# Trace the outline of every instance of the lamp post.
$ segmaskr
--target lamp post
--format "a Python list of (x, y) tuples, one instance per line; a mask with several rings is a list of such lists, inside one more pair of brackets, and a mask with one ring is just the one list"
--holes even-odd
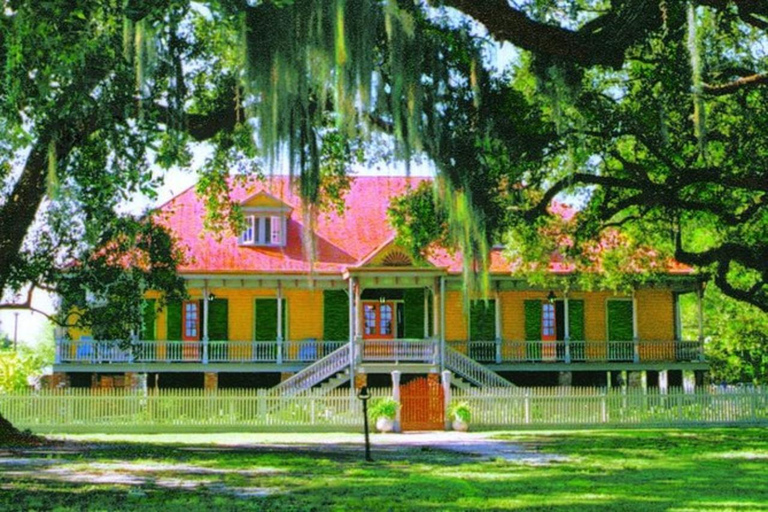
[(371, 397), (371, 396), (366, 386), (362, 386), (357, 394), (357, 398), (361, 400), (363, 404), (364, 421), (365, 439), (365, 460), (368, 462), (373, 462), (370, 452), (369, 426), (368, 417), (367, 402)]

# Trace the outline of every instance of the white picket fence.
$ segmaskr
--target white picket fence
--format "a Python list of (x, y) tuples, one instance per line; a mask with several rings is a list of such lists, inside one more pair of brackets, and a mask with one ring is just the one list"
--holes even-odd
[[(109, 390), (72, 389), (31, 391), (0, 395), (0, 412), (18, 427), (41, 433), (114, 432), (132, 433), (159, 432), (262, 431), (354, 431), (362, 428), (362, 404), (345, 388), (322, 393), (312, 391), (301, 396), (283, 397), (270, 395), (267, 390), (221, 390), (213, 393), (200, 390), (165, 390), (145, 393), (115, 389)], [(485, 388), (453, 391), (453, 401), (467, 401), (472, 412), (471, 428), (478, 430), (565, 427), (639, 427), (736, 424), (768, 424), (768, 388), (702, 388), (693, 393), (674, 388), (665, 394), (657, 391), (590, 388)], [(374, 398), (391, 395), (391, 389), (371, 389)]]

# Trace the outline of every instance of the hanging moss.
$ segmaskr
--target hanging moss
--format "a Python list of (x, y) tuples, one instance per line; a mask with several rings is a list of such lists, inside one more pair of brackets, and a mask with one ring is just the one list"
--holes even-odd
[(690, 57), (692, 91), (693, 101), (693, 116), (694, 132), (698, 142), (699, 151), (703, 156), (705, 148), (706, 130), (705, 110), (702, 92), (703, 83), (702, 80), (702, 63), (700, 52), (696, 19), (696, 6), (694, 1), (688, 1), (687, 20), (688, 29), (687, 34), (687, 45)]

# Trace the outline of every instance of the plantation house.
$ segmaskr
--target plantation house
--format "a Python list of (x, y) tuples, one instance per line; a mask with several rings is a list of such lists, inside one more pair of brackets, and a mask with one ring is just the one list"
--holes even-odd
[[(145, 385), (151, 388), (271, 388), (290, 395), (315, 386), (328, 389), (352, 383), (386, 387), (402, 377), (404, 383), (426, 374), (428, 382), (438, 382), (445, 370), (453, 387), (531, 385), (612, 386), (618, 385), (681, 386), (683, 369), (694, 371), (700, 380), (707, 367), (702, 351), (702, 340), (682, 341), (678, 298), (685, 293), (700, 293), (700, 282), (685, 268), (673, 265), (662, 284), (639, 288), (627, 296), (608, 292), (537, 288), (511, 273), (512, 267), (498, 247), (490, 255), (490, 297), (464, 302), (461, 256), (446, 250), (435, 251), (425, 262), (418, 262), (396, 244), (386, 213), (390, 200), (422, 180), (399, 177), (357, 177), (346, 196), (346, 213), (322, 212), (315, 223), (316, 257), (312, 264), (304, 251), (307, 230), (300, 202), (285, 178), (277, 177), (236, 189), (233, 197), (241, 203), (247, 221), (244, 233), (219, 240), (203, 230), (204, 205), (190, 188), (159, 209), (190, 259), (178, 270), (187, 282), (190, 299), (159, 309), (156, 295), (148, 294), (143, 330), (129, 346), (73, 330), (57, 340), (55, 374), (61, 384), (77, 387), (131, 387)], [(553, 261), (550, 272), (568, 273)]]

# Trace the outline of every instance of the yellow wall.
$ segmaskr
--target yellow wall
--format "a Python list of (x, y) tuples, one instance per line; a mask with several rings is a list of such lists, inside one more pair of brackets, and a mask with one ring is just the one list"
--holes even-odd
[[(287, 302), (287, 328), (286, 339), (299, 340), (310, 338), (322, 339), (323, 333), (323, 290), (289, 290), (284, 291), (283, 295)], [(215, 288), (210, 290), (217, 298), (228, 299), (228, 311), (229, 339), (233, 341), (249, 341), (253, 339), (254, 323), (254, 302), (257, 298), (276, 297), (276, 289), (237, 289)], [(158, 315), (157, 334), (157, 339), (167, 339), (167, 315), (164, 310)], [(190, 296), (194, 299), (202, 296), (201, 290), (190, 290)]]
[(446, 340), (465, 340), (468, 338), (467, 325), (467, 313), (465, 312), (463, 294), (459, 291), (447, 291), (445, 302), (445, 318)]
[(287, 290), (284, 294), (287, 300), (288, 317), (289, 327), (289, 335), (292, 340), (301, 340), (309, 338), (323, 339), (323, 292), (320, 290)]

